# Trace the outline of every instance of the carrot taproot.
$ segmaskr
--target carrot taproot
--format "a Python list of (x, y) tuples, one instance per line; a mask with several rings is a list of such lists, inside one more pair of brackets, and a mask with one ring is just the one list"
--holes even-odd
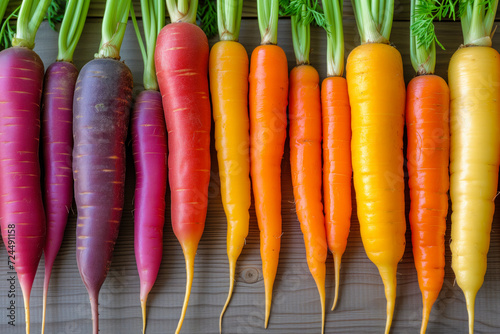
[[(78, 73), (77, 69), (72, 62), (73, 54), (84, 26), (90, 0), (81, 1), (77, 0), (72, 0), (68, 2), (64, 18), (60, 28), (58, 41), (59, 47), (57, 61), (48, 67), (46, 72), (42, 102), (42, 149), (43, 153), (45, 209), (47, 226), (46, 242), (44, 249), (45, 271), (43, 294), (42, 329), (42, 334), (45, 332), (45, 323), (49, 283), (54, 262), (61, 246), (70, 209), (72, 205), (73, 197), (72, 159), (71, 154), (73, 146), (72, 123), (73, 96)], [(73, 25), (77, 25), (77, 29), (71, 29)]]
[(410, 196), (411, 200), (409, 218), (411, 228), (413, 253), (423, 305), (420, 334), (426, 333), (431, 309), (441, 290), (444, 281), (446, 220), (448, 211), (449, 165), (449, 88), (444, 79), (434, 74), (436, 59), (435, 30), (420, 30), (421, 23), (433, 18), (437, 10), (449, 10), (448, 3), (438, 4), (435, 8), (425, 7), (421, 0), (413, 0), (411, 4), (410, 49), (412, 64), (418, 75), (408, 83), (406, 106), (406, 123), (408, 143), (407, 156)]
[(163, 28), (165, 19), (165, 5), (164, 0), (144, 0), (141, 5), (145, 44), (141, 35), (133, 9), (131, 8), (132, 19), (141, 51), (144, 65), (143, 82), (145, 90), (139, 93), (136, 98), (132, 112), (131, 126), (133, 155), (136, 175), (136, 185), (134, 195), (134, 250), (140, 281), (140, 299), (143, 322), (143, 334), (146, 330), (146, 305), (148, 296), (157, 278), (161, 263), (163, 252), (163, 230), (165, 219), (165, 199), (167, 184), (167, 136), (161, 94), (159, 90), (155, 72), (154, 54), (158, 32)]
[(282, 48), (276, 45), (277, 41), (278, 0), (266, 1), (258, 0), (258, 17), (261, 36), (261, 45), (253, 50), (250, 63), (249, 86), (250, 144), (251, 177), (255, 204), (255, 208), (260, 234), (260, 249), (262, 261), (262, 267), (265, 290), (265, 325), (267, 329), (271, 307), (273, 286), (277, 271), (278, 265), (282, 231), (281, 204), (281, 164), (286, 136), (287, 119), (286, 112), (288, 101), (288, 68), (286, 56)]
[(0, 226), (2, 238), (8, 254), (9, 267), (16, 270), (21, 288), (24, 302), (26, 334), (30, 332), (30, 296), (39, 261), (41, 257), (46, 235), (45, 215), (42, 198), (39, 157), (40, 121), (40, 106), (43, 86), (44, 66), (39, 56), (33, 51), (35, 35), (51, 1), (43, 0), (41, 1), (22, 1), (17, 24), (17, 31), (11, 47), (0, 52), (0, 135), (0, 174), (3, 178), (0, 187)]
[(349, 54), (346, 67), (348, 90), (351, 108), (351, 120), (352, 138), (351, 147), (353, 174), (361, 236), (367, 256), (377, 267), (384, 283), (387, 302), (385, 334), (389, 333), (394, 311), (396, 295), (396, 277), (397, 265), (404, 253), (406, 224), (405, 217), (403, 159), (403, 144), (405, 97), (405, 87), (401, 54), (388, 43), (392, 22), (393, 4), (386, 1), (386, 7), (380, 6), (380, 15), (371, 15), (369, 1), (363, 0), (355, 0), (354, 5), (358, 27), (361, 35), (362, 43)]
[(222, 0), (217, 2), (218, 26), (220, 41), (213, 46), (210, 52), (209, 65), (209, 73), (215, 128), (215, 143), (218, 156), (222, 201), (227, 219), (227, 254), (229, 262), (229, 292), (221, 313), (219, 321), (219, 331), (222, 332), (222, 318), (229, 304), (234, 287), (235, 279), (236, 262), (243, 249), (249, 228), (249, 209), (251, 202), (250, 166), (249, 145), (248, 88), (249, 59), (245, 49), (238, 41), (243, 0)]
[(328, 26), (336, 29), (327, 29), (327, 77), (322, 81), (321, 93), (323, 136), (323, 187), (325, 210), (326, 237), (329, 249), (333, 253), (335, 272), (335, 293), (332, 310), (336, 307), (339, 296), (341, 258), (345, 251), (350, 228), (350, 222), (352, 210), (351, 197), (351, 181), (352, 175), (351, 152), (351, 117), (349, 99), (346, 79), (342, 77), (344, 69), (344, 45), (342, 19), (342, 3), (338, 0), (326, 0), (322, 3)]
[(458, 285), (464, 293), (469, 317), (469, 334), (474, 332), (474, 308), (476, 295), (483, 283), (487, 265), (487, 257), (490, 241), (490, 234), (495, 206), (494, 201), (497, 195), (498, 175), (500, 160), (500, 86), (498, 82), (500, 75), (500, 54), (491, 47), (491, 32), (498, 4), (498, 0), (486, 1), (473, 1), (463, 3), (463, 9), (460, 13), (465, 46), (455, 52), (449, 64), (448, 75), (450, 91), (450, 193), (452, 209), (451, 222), (451, 237), (452, 267)]
[[(210, 139), (211, 117), (207, 77), (209, 49), (207, 37), (199, 27), (195, 25), (197, 0), (190, 0), (188, 8), (183, 8), (173, 0), (168, 0), (167, 7), (172, 23), (164, 27), (159, 34), (155, 51), (155, 64), (159, 87), (162, 95), (168, 138), (168, 148), (169, 181), (171, 192), (171, 220), (174, 233), (182, 247), (186, 264), (186, 289), (184, 301), (176, 333), (180, 332), (186, 313), (191, 292), (194, 270), (194, 261), (198, 245), (204, 230), (208, 201), (208, 187), (210, 179)], [(182, 3), (187, 6), (188, 1)]]
[(118, 60), (121, 42), (123, 38), (129, 13), (130, 1), (107, 0), (102, 28), (102, 42), (96, 57), (85, 65), (80, 71), (75, 88), (73, 108), (73, 169), (75, 200), (77, 208), (76, 247), (76, 255), (79, 272), (88, 292), (91, 306), (94, 334), (99, 332), (98, 298), (100, 289), (106, 278), (111, 262), (112, 254), (118, 234), (124, 201), (125, 169), (125, 142), (127, 135), (132, 95), (133, 78), (129, 68), (122, 62)]

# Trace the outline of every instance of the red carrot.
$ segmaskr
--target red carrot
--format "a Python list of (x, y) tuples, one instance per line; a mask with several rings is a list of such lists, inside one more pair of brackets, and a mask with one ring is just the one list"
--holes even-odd
[(167, 5), (172, 23), (163, 28), (158, 37), (155, 58), (156, 71), (164, 108), (168, 137), (169, 155), (168, 159), (169, 171), (169, 181), (171, 192), (171, 216), (173, 231), (180, 243), (185, 257), (187, 277), (186, 292), (181, 315), (176, 332), (180, 331), (187, 310), (193, 278), (195, 254), (204, 229), (208, 200), (208, 187), (210, 179), (210, 136), (211, 118), (207, 76), (209, 48), (207, 38), (201, 29), (194, 24), (196, 16), (196, 0), (191, 0), (187, 14), (181, 14), (177, 7), (175, 0), (168, 0)]

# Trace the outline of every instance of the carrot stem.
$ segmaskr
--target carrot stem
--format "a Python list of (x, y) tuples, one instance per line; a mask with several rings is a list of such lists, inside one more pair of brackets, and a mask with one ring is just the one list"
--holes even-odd
[[(383, 1), (379, 0), (352, 0), (357, 24), (361, 39), (362, 44), (371, 43), (380, 43), (389, 44), (389, 40), (391, 31), (393, 14), (394, 0), (387, 0)], [(379, 3), (378, 6), (373, 3)], [(383, 7), (379, 5), (383, 3)]]
[(323, 0), (322, 4), (327, 24), (326, 30), (327, 34), (327, 76), (342, 76), (344, 69), (344, 41), (342, 20), (343, 4), (343, 0)]
[(185, 22), (195, 24), (196, 20), (197, 10), (198, 4), (198, 0), (167, 0), (166, 3), (167, 9), (172, 23), (179, 22)]
[(219, 36), (221, 41), (237, 41), (239, 37), (243, 4), (243, 0), (218, 0), (217, 3), (217, 15)]
[(24, 0), (21, 5), (19, 16), (17, 22), (17, 31), (12, 41), (12, 46), (17, 46), (26, 47), (30, 49), (34, 49), (35, 36), (38, 29), (52, 0)]
[(259, 28), (261, 36), (261, 45), (272, 44), (277, 45), (278, 16), (279, 18), (279, 4), (278, 0), (257, 0), (257, 4), (258, 18)]
[(102, 26), (102, 37), (100, 47), (96, 58), (107, 58), (120, 59), (120, 54), (119, 56), (121, 46), (124, 36), (130, 8), (130, 1), (108, 0), (106, 3)]
[(460, 9), (461, 17), (461, 22), (465, 45), (484, 46), (492, 46), (491, 33), (498, 4), (498, 0), (469, 0), (460, 2), (461, 10)]
[(75, 49), (83, 30), (90, 2), (90, 0), (69, 0), (66, 6), (65, 13), (59, 33), (58, 44), (58, 53), (57, 60), (60, 61), (72, 62)]

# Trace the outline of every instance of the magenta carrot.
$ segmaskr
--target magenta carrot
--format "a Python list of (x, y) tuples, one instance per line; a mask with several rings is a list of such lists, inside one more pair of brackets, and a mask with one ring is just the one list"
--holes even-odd
[[(78, 71), (72, 62), (73, 54), (83, 29), (90, 0), (70, 0), (67, 5), (66, 12), (59, 33), (59, 51), (56, 62), (47, 69), (45, 76), (42, 103), (42, 145), (44, 169), (44, 197), (47, 226), (46, 244), (44, 248), (45, 272), (43, 294), (43, 305), (42, 334), (45, 329), (46, 308), (49, 283), (54, 262), (62, 242), (67, 221), (73, 198), (72, 154), (73, 138), (72, 130), (73, 106), (73, 97)], [(73, 24), (77, 24), (78, 29), (71, 29)]]
[(145, 46), (134, 15), (132, 10), (132, 16), (134, 25), (143, 57), (144, 65), (143, 81), (145, 90), (137, 96), (132, 114), (132, 145), (136, 176), (136, 183), (134, 199), (134, 242), (135, 256), (140, 279), (140, 297), (143, 320), (143, 334), (146, 328), (146, 302), (149, 294), (156, 280), (161, 264), (163, 249), (163, 230), (165, 219), (165, 198), (167, 183), (167, 136), (161, 95), (158, 89), (154, 63), (154, 52), (158, 33), (164, 25), (165, 13), (164, 0), (143, 0), (141, 4), (146, 45)]
[(0, 225), (2, 237), (8, 253), (9, 265), (16, 270), (23, 295), (26, 321), (26, 332), (30, 333), (30, 322), (29, 303), (31, 290), (45, 241), (46, 229), (41, 187), (39, 157), (40, 115), (40, 104), (43, 84), (44, 66), (39, 56), (33, 51), (35, 35), (51, 0), (44, 0), (41, 2), (23, 1), (17, 23), (17, 34), (13, 41), (13, 47), (0, 52), (0, 144), (0, 174), (2, 178), (0, 185)]

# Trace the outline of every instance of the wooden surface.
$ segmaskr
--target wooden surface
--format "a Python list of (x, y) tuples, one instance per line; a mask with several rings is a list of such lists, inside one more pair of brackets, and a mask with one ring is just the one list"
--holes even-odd
[[(268, 330), (264, 330), (264, 292), (259, 251), (259, 235), (253, 206), (251, 210), (250, 232), (238, 265), (234, 296), (224, 318), (223, 332), (232, 334), (247, 333), (320, 333), (320, 310), (316, 287), (308, 271), (302, 236), (294, 209), (287, 143), (282, 165), (282, 193), (283, 235), (279, 269), (275, 285), (271, 317)], [(221, 203), (217, 162), (212, 138), (212, 168), (206, 228), (196, 257), (193, 291), (182, 333), (218, 333), (218, 317), (226, 297), (228, 286), (228, 266), (225, 252), (226, 222)], [(343, 260), (339, 303), (335, 312), (327, 311), (326, 333), (382, 333), (385, 322), (385, 299), (382, 284), (375, 266), (368, 260), (361, 242), (355, 202), (353, 197), (353, 216), (348, 245)], [(125, 207), (111, 268), (100, 294), (101, 333), (120, 334), (139, 333), (142, 327), (139, 303), (139, 282), (133, 248), (133, 201), (134, 173), (129, 144), (127, 173)], [(49, 292), (46, 329), (48, 334), (91, 333), (91, 317), (87, 294), (79, 275), (75, 258), (75, 214), (72, 212), (61, 250), (55, 264)], [(176, 328), (184, 295), (185, 281), (184, 261), (180, 247), (173, 234), (167, 209), (164, 256), (158, 279), (148, 301), (148, 333), (172, 333)], [(477, 297), (476, 308), (476, 333), (500, 333), (500, 278), (500, 210), (497, 210), (494, 219), (485, 282)], [(421, 299), (412, 257), (410, 235), (408, 225), (406, 250), (398, 269), (397, 305), (391, 333), (418, 333), (421, 317)], [(454, 283), (450, 252), (447, 247), (445, 281), (441, 294), (432, 311), (428, 333), (467, 333), (467, 316), (463, 293)], [(24, 334), (24, 315), (19, 285), (16, 289), (16, 327), (7, 326), (7, 254), (2, 245), (0, 249), (0, 333)], [(438, 35), (448, 50), (438, 52), (437, 74), (446, 77), (448, 61), (452, 53), (462, 42), (459, 23), (437, 23)], [(79, 69), (90, 59), (97, 50), (100, 39), (100, 19), (94, 17), (89, 19), (75, 55), (75, 63)], [(122, 58), (134, 73), (135, 94), (142, 89), (142, 62), (133, 30), (129, 23), (122, 49)], [(396, 11), (398, 19), (394, 24), (391, 40), (402, 53), (406, 82), (413, 77), (409, 54), (407, 14)], [(35, 48), (47, 66), (54, 61), (57, 51), (57, 35), (44, 23), (38, 34)], [(43, 272), (42, 258), (31, 297), (32, 334), (40, 331)], [(323, 79), (326, 73), (325, 58), (326, 40), (323, 30), (312, 28), (312, 61)], [(247, 18), (242, 22), (240, 40), (250, 53), (259, 43), (257, 19)], [(291, 68), (294, 64), (289, 19), (281, 19), (279, 25), (279, 45), (285, 49)], [(346, 55), (360, 42), (352, 15), (346, 15), (345, 24)], [(333, 301), (333, 262), (330, 254), (327, 264), (327, 309)], [(246, 16), (250, 17), (255, 10), (252, 2), (246, 1)], [(102, 10), (103, 0), (93, 2), (94, 14)], [(397, 7), (408, 9), (408, 2), (398, 2)], [(500, 50), (500, 41), (495, 37), (493, 46)], [(410, 202), (406, 193), (407, 211)], [(450, 241), (447, 229), (446, 244)]]

